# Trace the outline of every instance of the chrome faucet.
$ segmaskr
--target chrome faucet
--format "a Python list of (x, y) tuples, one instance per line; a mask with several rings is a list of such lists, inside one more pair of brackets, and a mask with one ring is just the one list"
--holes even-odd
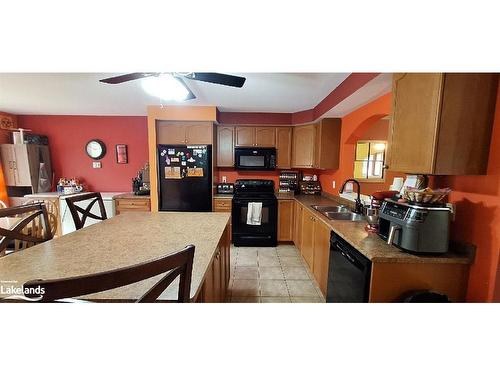
[(358, 181), (354, 179), (347, 179), (343, 184), (338, 194), (342, 194), (344, 190), (345, 186), (348, 182), (352, 182), (356, 184), (357, 186), (357, 197), (355, 201), (355, 213), (362, 214), (363, 212), (363, 205), (361, 201), (360, 194), (360, 185)]

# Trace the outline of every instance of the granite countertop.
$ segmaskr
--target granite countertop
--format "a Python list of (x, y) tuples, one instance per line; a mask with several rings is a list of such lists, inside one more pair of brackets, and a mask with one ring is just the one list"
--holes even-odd
[(150, 195), (136, 195), (132, 192), (127, 192), (129, 193), (124, 193), (117, 195), (114, 196), (114, 199), (145, 199), (149, 200), (150, 199)]
[[(106, 271), (139, 263), (182, 250), (186, 245), (195, 244), (195, 250), (190, 298), (194, 299), (199, 293), (205, 276), (230, 217), (230, 213), (196, 212), (128, 212), (21, 251), (0, 258), (0, 280), (4, 285), (6, 281), (14, 281), (8, 285), (19, 286), (29, 280), (62, 278)], [(129, 301), (139, 298), (163, 276), (159, 276), (130, 285), (85, 297), (94, 300), (120, 300)], [(177, 285), (171, 285), (158, 299), (171, 299), (176, 297)]]
[(472, 263), (472, 256), (451, 251), (445, 254), (432, 256), (428, 255), (415, 255), (404, 252), (394, 246), (390, 246), (376, 234), (368, 233), (365, 229), (366, 221), (355, 222), (338, 220), (330, 220), (315, 210), (311, 208), (311, 205), (326, 205), (339, 204), (337, 201), (323, 196), (305, 195), (298, 195), (294, 198), (319, 219), (328, 225), (332, 230), (349, 243), (369, 259), (374, 262), (391, 262), (414, 263), (442, 263), (465, 264)]

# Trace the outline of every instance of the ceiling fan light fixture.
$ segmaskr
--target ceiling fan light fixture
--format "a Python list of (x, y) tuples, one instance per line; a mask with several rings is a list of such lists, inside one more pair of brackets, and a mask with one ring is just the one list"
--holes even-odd
[(170, 74), (162, 74), (158, 76), (154, 76), (143, 78), (141, 84), (144, 91), (150, 95), (169, 101), (182, 101), (187, 99), (189, 95), (189, 92), (186, 88), (178, 79), (174, 77)]

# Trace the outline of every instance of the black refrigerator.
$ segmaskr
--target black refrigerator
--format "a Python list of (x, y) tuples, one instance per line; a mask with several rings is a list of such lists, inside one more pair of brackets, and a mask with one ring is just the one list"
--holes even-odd
[(159, 211), (212, 211), (212, 154), (211, 145), (158, 145), (159, 197)]

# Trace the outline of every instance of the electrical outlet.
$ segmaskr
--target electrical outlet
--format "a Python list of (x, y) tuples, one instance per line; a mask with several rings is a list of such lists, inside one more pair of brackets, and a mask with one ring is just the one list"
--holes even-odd
[(332, 188), (335, 189), (336, 187), (336, 182), (334, 179), (332, 182)]
[(92, 167), (95, 169), (101, 168), (101, 162), (97, 161), (95, 161), (92, 163)]

